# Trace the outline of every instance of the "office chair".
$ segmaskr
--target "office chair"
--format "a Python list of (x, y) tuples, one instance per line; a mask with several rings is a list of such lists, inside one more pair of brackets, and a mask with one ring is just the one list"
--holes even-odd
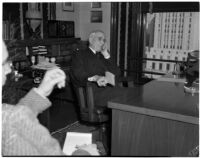
[(102, 141), (105, 135), (106, 127), (107, 122), (108, 124), (109, 118), (109, 110), (106, 106), (102, 107), (98, 106), (95, 106), (94, 101), (93, 91), (92, 88), (91, 83), (87, 82), (86, 86), (82, 86), (78, 87), (76, 86), (72, 83), (78, 102), (79, 112), (80, 121), (86, 124), (87, 125), (89, 125), (97, 127), (96, 129), (99, 130), (99, 140)]

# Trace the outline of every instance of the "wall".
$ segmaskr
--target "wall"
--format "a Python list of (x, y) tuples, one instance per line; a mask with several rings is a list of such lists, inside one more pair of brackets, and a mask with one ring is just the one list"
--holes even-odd
[[(94, 8), (91, 8), (91, 3), (89, 2), (81, 2), (80, 5), (80, 10), (79, 14), (80, 22), (80, 36), (82, 40), (88, 40), (88, 36), (90, 32), (94, 30), (99, 29), (105, 32), (106, 38), (107, 38), (108, 46), (109, 48), (110, 46), (110, 32), (111, 8), (111, 3), (106, 2), (102, 2), (102, 8), (98, 9)], [(90, 14), (92, 10), (102, 10), (103, 14), (103, 22), (101, 23), (91, 23), (90, 20)]]
[[(82, 41), (83, 39), (84, 41), (88, 40), (88, 36), (91, 31), (99, 29), (100, 30), (104, 31), (107, 39), (108, 45), (109, 48), (110, 46), (110, 33), (111, 7), (111, 3), (106, 2), (102, 2), (102, 7), (97, 9), (95, 8), (91, 8), (91, 2), (75, 2), (74, 5), (74, 11), (72, 12), (67, 11), (63, 11), (62, 7), (62, 3), (56, 3), (56, 20), (67, 21), (74, 21), (75, 23), (75, 37), (80, 37)], [(93, 11), (97, 10), (101, 10), (103, 13), (103, 22), (101, 23), (91, 23), (90, 20), (90, 14), (93, 9)]]

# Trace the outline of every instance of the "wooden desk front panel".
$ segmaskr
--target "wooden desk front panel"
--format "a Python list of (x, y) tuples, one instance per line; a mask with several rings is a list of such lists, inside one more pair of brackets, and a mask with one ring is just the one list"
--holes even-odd
[(118, 110), (112, 109), (112, 138), (111, 155), (114, 156), (188, 156), (189, 151), (199, 144), (199, 138), (198, 133), (199, 135), (198, 125), (191, 124), (178, 121), (171, 120), (145, 115), (129, 112)]

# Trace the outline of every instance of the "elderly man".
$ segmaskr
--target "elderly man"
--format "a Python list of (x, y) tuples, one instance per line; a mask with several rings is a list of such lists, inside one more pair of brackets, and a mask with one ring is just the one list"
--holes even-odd
[[(105, 76), (106, 71), (111, 72), (115, 77), (116, 82), (118, 77), (120, 73), (120, 72), (118, 68), (113, 62), (112, 58), (107, 49), (107, 46), (105, 36), (103, 32), (101, 31), (93, 31), (89, 36), (89, 46), (90, 47), (85, 50), (83, 50), (75, 54), (72, 59), (72, 73), (71, 71), (72, 80), (73, 84), (78, 87), (78, 86), (82, 86), (86, 85), (86, 82), (91, 82), (94, 94), (94, 99), (95, 105), (100, 106), (107, 106), (107, 101), (111, 98), (116, 97), (119, 93), (119, 91), (115, 91), (117, 87), (114, 87), (109, 84), (107, 79)], [(123, 87), (121, 90), (124, 91)]]

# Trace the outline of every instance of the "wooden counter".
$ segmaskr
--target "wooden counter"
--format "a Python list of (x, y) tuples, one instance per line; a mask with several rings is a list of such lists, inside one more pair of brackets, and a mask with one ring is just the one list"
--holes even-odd
[(197, 94), (193, 96), (190, 94), (184, 93), (183, 83), (179, 83), (158, 81), (153, 81), (141, 87), (132, 88), (128, 88), (126, 93), (113, 100), (108, 103), (108, 107), (112, 109), (112, 143), (111, 152), (112, 156), (183, 156), (188, 156), (189, 151), (198, 145), (199, 135), (198, 125), (199, 121), (198, 115), (199, 98)]

